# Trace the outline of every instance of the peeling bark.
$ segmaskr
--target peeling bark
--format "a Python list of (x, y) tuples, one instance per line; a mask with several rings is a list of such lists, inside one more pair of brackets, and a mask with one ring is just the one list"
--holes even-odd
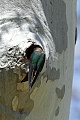
[[(5, 1), (0, 0), (0, 120), (68, 120), (71, 94), (72, 87), (73, 65), (74, 52), (75, 34), (76, 18), (75, 14), (76, 6), (76, 1), (74, 0), (38, 0), (14, 0), (16, 1), (10, 0), (3, 0)], [(38, 46), (39, 46), (44, 50), (46, 57), (45, 64), (36, 81), (33, 86), (29, 91), (28, 87), (28, 79), (29, 65), (29, 61), (28, 56), (29, 58), (32, 52), (30, 47), (33, 43)], [(25, 55), (27, 50), (29, 50), (29, 54)]]

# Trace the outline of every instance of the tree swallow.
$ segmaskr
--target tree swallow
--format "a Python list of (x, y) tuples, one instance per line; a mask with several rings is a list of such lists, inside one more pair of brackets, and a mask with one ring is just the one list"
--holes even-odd
[(31, 88), (35, 82), (40, 72), (41, 72), (45, 62), (45, 54), (42, 49), (43, 48), (37, 47), (36, 47), (31, 55), (29, 65), (29, 71), (28, 76), (29, 88)]
[(29, 71), (26, 75), (25, 78), (20, 82), (23, 82), (28, 81), (29, 87), (29, 89), (32, 88), (32, 87), (36, 80), (39, 74), (42, 70), (45, 62), (45, 54), (43, 50), (40, 46), (36, 45), (33, 46), (32, 44), (32, 47), (29, 48), (26, 53), (27, 53), (26, 56), (28, 57), (29, 63)]

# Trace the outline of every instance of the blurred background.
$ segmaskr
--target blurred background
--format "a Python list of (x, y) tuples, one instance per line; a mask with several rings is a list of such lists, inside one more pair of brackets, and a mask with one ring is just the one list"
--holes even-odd
[(74, 71), (73, 80), (72, 95), (71, 104), (70, 109), (70, 113), (69, 120), (80, 120), (80, 0), (77, 0), (77, 6), (76, 10), (77, 14), (77, 31), (78, 29), (77, 37), (77, 41), (75, 46), (75, 50), (74, 63)]

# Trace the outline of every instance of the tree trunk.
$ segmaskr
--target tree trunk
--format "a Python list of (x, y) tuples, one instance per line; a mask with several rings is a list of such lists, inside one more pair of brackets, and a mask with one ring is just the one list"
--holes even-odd
[[(75, 40), (75, 29), (76, 17), (75, 13), (76, 9), (76, 1), (74, 0), (17, 0), (13, 0), (15, 1), (9, 0), (3, 0), (5, 1), (0, 0), (0, 120), (68, 120), (69, 114), (71, 95), (72, 86), (73, 66), (74, 52)], [(41, 46), (45, 52), (46, 56), (45, 64), (43, 69), (39, 75), (33, 86), (29, 91), (28, 87), (28, 81), (22, 82), (21, 82), (25, 77), (28, 71), (28, 61), (27, 61), (25, 52), (30, 46), (34, 42), (36, 46), (37, 45)]]

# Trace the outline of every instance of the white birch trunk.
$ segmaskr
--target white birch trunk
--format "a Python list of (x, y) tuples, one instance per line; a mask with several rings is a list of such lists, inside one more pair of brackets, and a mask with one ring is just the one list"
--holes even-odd
[[(0, 120), (68, 120), (69, 116), (70, 103), (71, 97), (72, 84), (73, 70), (74, 48), (75, 31), (76, 15), (76, 1), (74, 0), (0, 0)], [(23, 54), (25, 57), (25, 52), (26, 48), (30, 46), (31, 43), (32, 45), (32, 41), (33, 41), (41, 46), (42, 46), (45, 51), (46, 57), (46, 59), (44, 67), (33, 87), (32, 87), (30, 91), (28, 89), (28, 82), (21, 83), (21, 80), (25, 77), (27, 69), (26, 70), (27, 67), (24, 62), (24, 59), (22, 63), (21, 59), (23, 59)]]

